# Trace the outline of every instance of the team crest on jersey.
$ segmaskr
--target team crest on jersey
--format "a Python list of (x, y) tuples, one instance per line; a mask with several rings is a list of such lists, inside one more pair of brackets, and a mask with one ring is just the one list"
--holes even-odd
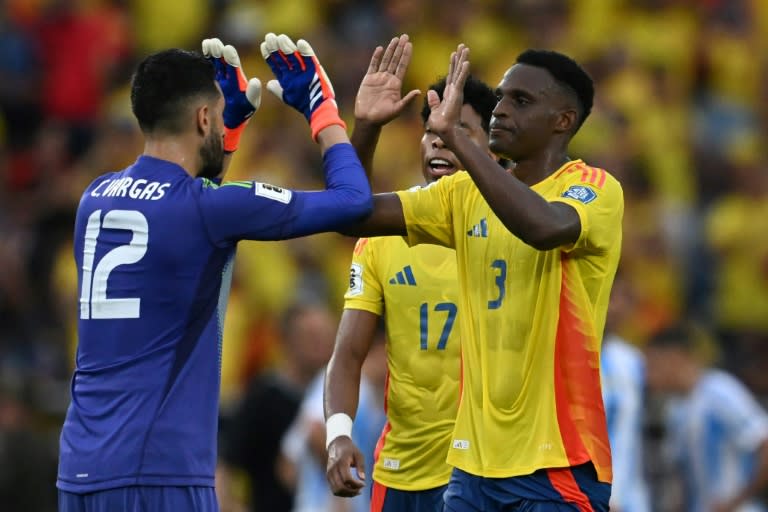
[(577, 200), (585, 204), (589, 203), (596, 199), (597, 196), (594, 190), (589, 187), (580, 185), (573, 185), (561, 196)]
[(349, 285), (349, 289), (347, 293), (348, 296), (360, 296), (363, 292), (363, 266), (357, 263), (352, 263), (350, 270)]
[(254, 182), (254, 189), (255, 195), (278, 201), (287, 204), (290, 202), (292, 195), (292, 191), (288, 190), (269, 184), (257, 182)]

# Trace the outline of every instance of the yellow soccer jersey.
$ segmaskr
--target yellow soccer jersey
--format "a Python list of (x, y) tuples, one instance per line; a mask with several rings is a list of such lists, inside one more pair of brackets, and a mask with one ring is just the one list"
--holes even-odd
[(402, 202), (410, 244), (433, 243), (456, 248), (460, 291), (459, 324), (462, 343), (462, 393), (447, 462), (469, 473), (487, 477), (509, 477), (530, 474), (538, 469), (574, 466), (592, 460), (601, 481), (611, 481), (610, 452), (600, 386), (599, 353), (610, 291), (620, 255), (623, 194), (618, 182), (602, 169), (591, 168), (579, 160), (570, 162), (531, 189), (550, 201), (563, 201), (576, 209), (581, 221), (581, 235), (574, 245), (542, 252), (527, 245), (503, 227), (466, 172), (455, 173), (423, 189), (398, 193)]
[(456, 256), (453, 250), (433, 245), (425, 245), (409, 248), (403, 237), (359, 239), (354, 252), (349, 288), (345, 296), (345, 309), (365, 310), (384, 317), (387, 335), (388, 372), (385, 402), (387, 421), (376, 449), (373, 478), (382, 485), (401, 490), (424, 490), (448, 484), (451, 468), (446, 462), (459, 400), (460, 341), (456, 321), (462, 314), (457, 306), (458, 292)]

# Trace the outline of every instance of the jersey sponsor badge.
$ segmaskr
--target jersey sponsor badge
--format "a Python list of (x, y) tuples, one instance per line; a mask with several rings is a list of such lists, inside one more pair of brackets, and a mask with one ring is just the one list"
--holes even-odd
[(363, 266), (357, 263), (352, 263), (350, 270), (349, 287), (347, 295), (350, 296), (357, 296), (363, 293)]
[(287, 204), (290, 202), (292, 195), (292, 191), (276, 186), (269, 184), (258, 182), (254, 182), (254, 189), (255, 195), (278, 201)]
[(580, 185), (573, 185), (561, 196), (577, 200), (585, 204), (592, 202), (597, 196), (594, 190), (589, 187)]

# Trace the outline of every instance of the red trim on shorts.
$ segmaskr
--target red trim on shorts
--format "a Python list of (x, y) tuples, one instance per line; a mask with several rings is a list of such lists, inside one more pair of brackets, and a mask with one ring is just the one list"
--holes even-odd
[(387, 489), (388, 488), (375, 481), (373, 481), (371, 503), (370, 508), (370, 512), (382, 512), (384, 505)]
[(556, 469), (548, 469), (547, 474), (552, 486), (559, 492), (566, 503), (576, 504), (581, 512), (595, 512), (588, 497), (581, 489), (576, 481), (570, 468), (558, 468)]

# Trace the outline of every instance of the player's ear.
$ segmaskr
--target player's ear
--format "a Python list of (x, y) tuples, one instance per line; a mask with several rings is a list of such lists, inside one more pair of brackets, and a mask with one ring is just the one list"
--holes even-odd
[(568, 109), (560, 111), (556, 115), (555, 124), (554, 129), (556, 133), (563, 133), (571, 131), (575, 127), (577, 120), (577, 114), (576, 110), (572, 109)]
[(212, 127), (212, 121), (211, 117), (212, 111), (207, 104), (204, 103), (196, 109), (196, 124), (198, 133), (202, 136), (206, 136), (209, 134)]

